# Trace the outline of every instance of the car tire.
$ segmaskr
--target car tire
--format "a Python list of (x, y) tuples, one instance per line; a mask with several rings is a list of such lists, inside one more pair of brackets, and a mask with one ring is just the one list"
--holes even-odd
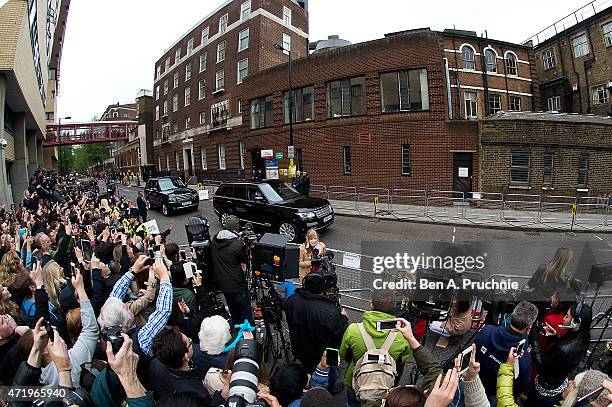
[(162, 204), (162, 214), (165, 216), (169, 216), (170, 214), (170, 210), (167, 205), (168, 204), (164, 204), (166, 203)]
[(224, 229), (226, 228), (225, 222), (227, 217), (231, 215), (230, 214), (222, 212), (220, 213), (219, 214), (219, 221)]
[(298, 237), (298, 230), (294, 223), (290, 221), (284, 220), (280, 222), (278, 232), (279, 234), (287, 236), (289, 238), (289, 242), (293, 243), (297, 241)]

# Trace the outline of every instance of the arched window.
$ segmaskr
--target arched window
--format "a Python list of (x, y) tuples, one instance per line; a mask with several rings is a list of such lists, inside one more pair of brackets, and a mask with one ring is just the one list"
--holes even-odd
[(485, 52), (485, 57), (486, 71), (489, 72), (493, 72), (493, 73), (497, 72), (497, 54), (491, 49), (486, 49)]
[(462, 57), (463, 65), (464, 69), (467, 69), (474, 70), (475, 68), (474, 52), (472, 48), (468, 46), (463, 46), (462, 49)]
[(507, 53), (506, 56), (505, 60), (506, 66), (506, 70), (508, 75), (517, 75), (517, 62), (516, 57), (515, 55), (511, 53)]

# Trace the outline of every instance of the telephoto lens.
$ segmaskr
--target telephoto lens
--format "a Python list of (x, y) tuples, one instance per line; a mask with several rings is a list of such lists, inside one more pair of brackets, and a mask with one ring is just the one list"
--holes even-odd
[(260, 375), (260, 367), (262, 355), (261, 345), (255, 339), (243, 339), (236, 345), (235, 352), (235, 360), (232, 370), (227, 407), (242, 407), (253, 404), (256, 400)]

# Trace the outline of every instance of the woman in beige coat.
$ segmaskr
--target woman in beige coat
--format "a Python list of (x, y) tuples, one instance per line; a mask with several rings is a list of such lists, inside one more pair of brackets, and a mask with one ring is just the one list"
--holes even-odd
[(302, 280), (307, 274), (311, 272), (311, 259), (315, 253), (320, 257), (325, 255), (326, 251), (326, 247), (324, 243), (319, 241), (318, 234), (314, 229), (310, 229), (306, 234), (306, 240), (304, 244), (300, 245), (300, 257), (299, 261), (300, 269), (300, 279)]

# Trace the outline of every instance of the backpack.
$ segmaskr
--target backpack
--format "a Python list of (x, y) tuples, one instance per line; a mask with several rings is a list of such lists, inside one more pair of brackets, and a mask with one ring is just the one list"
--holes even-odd
[(397, 332), (389, 332), (388, 336), (380, 349), (377, 349), (372, 338), (366, 331), (362, 323), (358, 323), (357, 325), (367, 348), (366, 353), (357, 361), (353, 372), (352, 387), (360, 401), (382, 400), (386, 398), (389, 391), (393, 386), (397, 375), (396, 364), (394, 358), (390, 355), (389, 350), (396, 336)]

